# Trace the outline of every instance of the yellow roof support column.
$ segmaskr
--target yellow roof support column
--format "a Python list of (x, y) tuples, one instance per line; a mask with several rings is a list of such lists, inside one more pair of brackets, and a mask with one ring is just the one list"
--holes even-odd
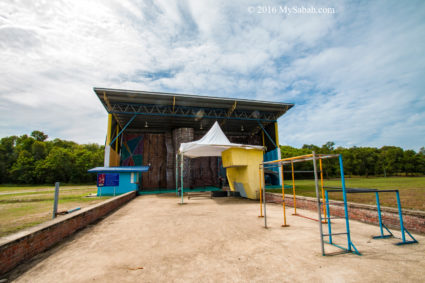
[[(118, 152), (118, 143), (119, 145), (118, 138), (115, 142), (115, 151)], [(118, 136), (119, 132), (119, 127), (117, 123), (116, 130), (116, 136)]]
[(175, 113), (175, 104), (176, 100), (174, 95), (173, 98), (173, 106), (172, 113)]
[(109, 145), (111, 141), (112, 137), (111, 134), (112, 136), (112, 114), (108, 114), (108, 120), (107, 131), (106, 144)]
[(276, 144), (278, 147), (279, 149), (279, 140), (278, 129), (278, 125), (277, 120), (275, 123), (274, 121), (275, 131), (275, 140)]
[(265, 131), (261, 130), (262, 132), (262, 142), (264, 147), (265, 147), (265, 143), (264, 132)]
[(104, 157), (104, 165), (105, 167), (109, 167), (110, 165), (110, 153), (111, 149), (110, 145), (112, 132), (112, 114), (108, 114), (108, 119), (107, 132), (105, 148)]

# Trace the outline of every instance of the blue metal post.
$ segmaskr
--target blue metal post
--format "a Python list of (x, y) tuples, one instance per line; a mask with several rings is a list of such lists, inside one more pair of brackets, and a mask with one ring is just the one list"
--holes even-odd
[(374, 193), (376, 194), (376, 198), (378, 214), (380, 230), (382, 238), (384, 236), (382, 222), (381, 212), (380, 205), (379, 194), (378, 192)]
[(332, 235), (330, 214), (329, 203), (328, 192), (326, 189), (325, 191), (326, 205), (327, 211), (328, 229), (329, 239), (329, 243), (332, 244)]
[(403, 243), (406, 242), (405, 237), (405, 231), (403, 221), (401, 205), (399, 194), (399, 192), (397, 189), (396, 193), (398, 209), (400, 221), (400, 225), (402, 236), (402, 241)]
[(260, 122), (261, 121), (257, 120), (258, 124), (259, 124), (263, 131), (267, 136), (273, 145), (277, 148), (279, 148), (268, 133)]
[(343, 166), (343, 161), (341, 153), (339, 156), (340, 172), (341, 176), (341, 180), (343, 196), (344, 205), (345, 215), (346, 227), (347, 233), (348, 251), (352, 251), (351, 236), (350, 237), (349, 219), (348, 213), (347, 198), (346, 193), (345, 180)]
[(56, 218), (58, 205), (59, 192), (59, 188), (60, 184), (61, 183), (57, 182), (55, 184), (54, 202), (53, 208), (53, 212), (52, 219)]
[(318, 184), (317, 167), (316, 160), (316, 156), (314, 151), (312, 152), (313, 158), (314, 177), (315, 181), (315, 187), (317, 202), (318, 216), (319, 228), (321, 239), (321, 247), (322, 255), (325, 255), (324, 245), (323, 232), (322, 222), (321, 209), (321, 201), (319, 193)]

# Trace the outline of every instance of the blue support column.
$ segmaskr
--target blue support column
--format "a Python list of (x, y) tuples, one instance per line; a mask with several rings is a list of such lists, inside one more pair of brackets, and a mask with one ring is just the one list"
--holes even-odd
[(354, 245), (351, 240), (351, 236), (350, 232), (349, 221), (348, 209), (346, 191), (345, 180), (343, 166), (343, 161), (341, 153), (339, 156), (340, 170), (342, 187), (344, 204), (345, 215), (346, 229), (347, 237), (348, 247), (347, 251), (352, 252), (356, 254), (361, 255), (358, 251)]
[(331, 223), (330, 214), (329, 203), (328, 192), (326, 189), (325, 192), (326, 205), (327, 213), (328, 229), (329, 239), (329, 243), (332, 244), (332, 234)]
[[(397, 200), (398, 209), (400, 221), (400, 225), (402, 238), (402, 242), (397, 243), (396, 245), (400, 245), (409, 244), (418, 243), (418, 242), (409, 232), (404, 226), (403, 219), (401, 204), (400, 199), (399, 192), (400, 191), (396, 190), (396, 194)], [(405, 233), (406, 233), (410, 236), (411, 240), (410, 241), (406, 241)]]
[(384, 236), (383, 232), (382, 221), (380, 205), (379, 194), (378, 192), (374, 193), (376, 194), (376, 198), (377, 206), (378, 215), (380, 230), (382, 238)]
[[(379, 236), (375, 236), (372, 238), (377, 239), (381, 239), (386, 238), (393, 237), (393, 235), (389, 229), (383, 224), (382, 219), (382, 215), (380, 205), (379, 192), (375, 192), (376, 196), (376, 199), (378, 216), (380, 231), (381, 235)], [(388, 235), (384, 235), (384, 228), (386, 229), (389, 234)]]
[[(379, 192), (375, 192), (376, 196), (377, 207), (378, 217), (380, 229), (381, 235), (379, 236), (375, 236), (372, 238), (377, 239), (382, 239), (386, 238), (393, 237), (393, 235), (389, 229), (383, 224), (382, 219), (381, 210), (380, 205)], [(384, 231), (383, 228), (385, 228), (389, 234), (388, 235), (384, 235)]]
[(396, 194), (397, 202), (399, 215), (400, 221), (400, 226), (402, 234), (402, 241), (405, 242), (406, 242), (405, 235), (405, 231), (403, 221), (403, 219), (401, 205), (399, 194), (399, 192), (397, 189)]
[(257, 122), (260, 126), (263, 131), (271, 142), (275, 147), (275, 148), (279, 148), (268, 133), (258, 119)]
[(340, 170), (342, 189), (344, 205), (345, 219), (346, 225), (347, 239), (348, 247), (348, 251), (352, 251), (352, 247), (350, 233), (349, 222), (348, 209), (346, 192), (345, 179), (344, 175), (343, 164), (342, 155), (339, 155), (339, 160)]

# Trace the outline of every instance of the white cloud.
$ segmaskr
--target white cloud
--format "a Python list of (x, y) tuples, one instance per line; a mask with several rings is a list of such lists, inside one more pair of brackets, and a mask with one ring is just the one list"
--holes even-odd
[[(423, 145), (424, 136), (423, 132), (425, 102), (423, 96), (425, 68), (425, 58), (422, 53), (425, 48), (425, 11), (423, 2), (406, 4), (395, 2), (353, 3), (305, 1), (304, 6), (335, 7), (336, 13), (332, 15), (278, 15), (249, 13), (248, 8), (258, 6), (259, 2), (249, 1), (99, 1), (1, 1), (0, 6), (0, 103), (1, 114), (0, 136), (27, 133), (35, 129), (42, 129), (51, 136), (86, 142), (104, 143), (106, 113), (92, 91), (92, 86), (189, 93), (220, 96), (230, 96), (297, 103), (280, 121), (281, 142), (297, 146), (307, 143), (322, 144), (330, 140), (344, 146), (359, 145), (379, 146), (389, 144), (417, 149)], [(299, 2), (270, 1), (269, 6), (301, 6)]]

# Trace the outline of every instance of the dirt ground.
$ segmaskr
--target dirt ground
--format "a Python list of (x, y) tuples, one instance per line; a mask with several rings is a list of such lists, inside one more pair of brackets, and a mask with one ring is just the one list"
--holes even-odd
[[(34, 260), (15, 269), (9, 278), (21, 282), (204, 282), (297, 282), (301, 281), (324, 282), (425, 282), (425, 236), (414, 235), (420, 244), (394, 246), (398, 239), (375, 240), (370, 237), (379, 233), (379, 227), (351, 221), (352, 240), (363, 255), (343, 254), (325, 257), (321, 255), (318, 227), (318, 222), (291, 215), (292, 209), (287, 210), (290, 227), (282, 228), (282, 209), (280, 205), (268, 204), (269, 230), (263, 227), (263, 219), (258, 217), (259, 209), (258, 202), (235, 198), (195, 199), (185, 200), (187, 204), (179, 206), (177, 198), (170, 195), (139, 196), (101, 221), (81, 231), (56, 247), (40, 255)], [(342, 221), (335, 222), (335, 233), (344, 229)], [(298, 212), (313, 217), (317, 215), (313, 212), (298, 210)], [(345, 246), (345, 235), (336, 241)], [(326, 245), (328, 253), (336, 250)], [(401, 232), (395, 231), (398, 238)]]

